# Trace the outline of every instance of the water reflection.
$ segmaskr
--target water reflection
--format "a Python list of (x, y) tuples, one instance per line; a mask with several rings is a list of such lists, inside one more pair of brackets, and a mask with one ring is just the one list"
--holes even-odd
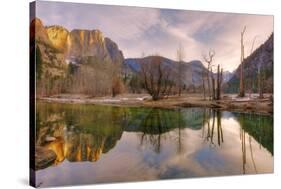
[[(240, 130), (241, 148), (242, 154), (243, 170), (243, 174), (246, 174), (247, 154), (250, 153), (251, 159), (255, 172), (256, 173), (258, 173), (257, 167), (254, 158), (254, 153), (252, 147), (252, 138), (253, 138), (259, 142), (259, 148), (264, 147), (273, 155), (273, 127), (266, 127), (263, 125), (273, 125), (272, 119), (267, 119), (263, 116), (252, 115), (252, 114), (247, 116), (244, 114), (236, 114), (238, 122), (239, 122), (241, 126)], [(249, 133), (248, 136), (248, 140), (249, 148), (250, 152), (247, 152), (246, 143), (247, 138), (246, 137), (247, 132)]]
[(84, 108), (84, 107), (73, 108), (67, 105), (65, 109), (59, 105), (48, 105), (42, 109), (39, 108), (37, 115), (37, 138), (36, 145), (44, 146), (52, 150), (57, 154), (57, 158), (54, 164), (58, 164), (66, 159), (71, 162), (84, 161), (97, 161), (102, 153), (106, 153), (115, 146), (116, 143), (120, 138), (122, 134), (122, 124), (120, 124), (122, 120), (118, 111), (108, 109), (105, 115), (97, 109), (93, 109), (89, 107)]
[[(165, 178), (177, 178), (199, 176), (228, 175), (247, 173), (264, 173), (273, 171), (273, 119), (269, 116), (223, 112), (216, 110), (200, 108), (179, 109), (169, 110), (149, 108), (125, 108), (105, 106), (48, 104), (40, 103), (37, 106), (37, 117), (36, 144), (54, 151), (57, 157), (54, 163), (51, 167), (38, 171), (38, 182), (43, 183), (43, 186), (52, 186), (62, 184), (82, 184), (104, 182), (136, 180), (151, 180)], [(61, 176), (59, 181), (51, 176), (61, 172), (68, 177)], [(83, 163), (79, 170), (77, 162)], [(134, 172), (122, 173), (127, 169)], [(79, 175), (73, 177), (74, 171)], [(85, 162), (94, 162), (92, 165)], [(91, 176), (82, 174), (90, 174)]]
[[(223, 131), (221, 123), (221, 112), (217, 110), (205, 109), (204, 110), (203, 118), (202, 137), (204, 138), (204, 142), (208, 142), (210, 146), (211, 147), (215, 147), (216, 145), (220, 146), (223, 141)], [(215, 140), (214, 137), (218, 138), (216, 139), (218, 140), (214, 141)], [(218, 136), (215, 136), (216, 135)]]
[[(257, 140), (261, 149), (262, 145), (264, 147), (273, 155), (273, 129), (272, 125), (273, 125), (272, 119), (265, 116), (250, 114), (244, 114), (234, 113), (234, 119), (238, 121), (240, 125), (239, 133), (241, 145), (242, 165), (243, 174), (246, 174), (247, 154), (251, 157), (251, 162), (254, 168), (254, 172), (258, 173), (257, 167), (254, 158), (254, 154), (252, 146), (252, 140)], [(224, 142), (222, 125), (221, 123), (222, 115), (221, 111), (208, 109), (204, 109), (203, 118), (202, 137), (205, 142), (209, 143), (210, 147), (214, 147), (219, 146)], [(247, 150), (246, 140), (248, 140), (249, 149)]]

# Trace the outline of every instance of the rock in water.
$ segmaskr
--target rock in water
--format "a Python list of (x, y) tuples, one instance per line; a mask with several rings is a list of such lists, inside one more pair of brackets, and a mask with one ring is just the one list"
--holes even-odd
[(56, 140), (56, 138), (55, 137), (47, 136), (45, 140), (47, 142), (51, 142)]
[(35, 153), (35, 168), (36, 170), (43, 169), (53, 164), (56, 159), (57, 155), (51, 150), (44, 148), (45, 147), (36, 146)]

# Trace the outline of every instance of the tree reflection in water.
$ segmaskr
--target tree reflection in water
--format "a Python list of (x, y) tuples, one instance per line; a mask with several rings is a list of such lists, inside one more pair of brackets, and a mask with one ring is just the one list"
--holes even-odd
[[(202, 138), (205, 140), (203, 141), (209, 143), (210, 147), (216, 147), (216, 145), (220, 146), (223, 142), (224, 141), (223, 136), (223, 131), (221, 123), (221, 119), (222, 117), (221, 112), (220, 110), (212, 109), (204, 109), (203, 117), (202, 130)], [(214, 138), (216, 134), (217, 136), (217, 140), (218, 141), (214, 142)]]
[(167, 112), (160, 111), (159, 109), (151, 109), (147, 115), (142, 121), (140, 124), (141, 135), (140, 138), (140, 146), (144, 145), (144, 143), (148, 143), (154, 147), (154, 151), (158, 153), (160, 152), (161, 148), (161, 138), (166, 139), (161, 135), (169, 130), (169, 123), (168, 118), (169, 120), (169, 114), (167, 114)]
[(256, 164), (255, 161), (254, 154), (252, 146), (252, 141), (253, 137), (256, 141), (258, 141), (260, 145), (259, 144), (260, 150), (262, 146), (265, 147), (273, 156), (273, 119), (270, 117), (262, 115), (253, 114), (235, 113), (236, 120), (238, 121), (241, 126), (240, 129), (241, 150), (242, 152), (242, 162), (243, 174), (246, 174), (247, 156), (246, 135), (248, 135), (248, 140), (249, 148), (250, 152), (251, 162), (254, 168), (255, 173), (258, 173), (258, 169)]
[[(88, 161), (93, 162), (98, 161), (102, 154), (107, 153), (116, 146), (118, 141), (121, 140), (123, 132), (129, 132), (136, 133), (139, 139), (140, 146), (151, 148), (156, 154), (160, 153), (165, 141), (172, 142), (177, 146), (176, 152), (179, 154), (189, 149), (184, 149), (185, 145), (186, 133), (189, 130), (199, 131), (204, 144), (212, 148), (221, 148), (227, 140), (224, 136), (223, 127), (228, 125), (222, 125), (222, 119), (225, 118), (225, 113), (215, 109), (201, 108), (183, 108), (171, 109), (145, 108), (125, 108), (113, 107), (62, 105), (43, 104), (37, 107), (36, 121), (37, 125), (36, 129), (36, 145), (43, 146), (54, 151), (58, 155), (55, 164), (59, 164), (66, 159), (71, 162), (82, 161)], [(258, 115), (241, 114), (228, 112), (231, 118), (235, 119), (240, 125), (241, 156), (243, 173), (246, 173), (246, 167), (247, 163), (251, 163), (253, 165), (255, 172), (258, 172), (255, 162), (255, 155), (252, 146), (252, 140), (256, 140), (273, 155), (273, 121), (271, 117)], [(251, 157), (251, 162), (246, 163), (247, 155)], [(246, 140), (248, 134), (248, 142)]]
[[(139, 131), (141, 131), (140, 138), (140, 144), (141, 146), (145, 145), (152, 146), (154, 151), (159, 154), (161, 150), (161, 142), (168, 139), (174, 141), (175, 141), (177, 148), (177, 152), (180, 154), (183, 150), (182, 141), (184, 137), (182, 131), (185, 127), (192, 127), (192, 121), (190, 121), (189, 126), (184, 118), (184, 114), (180, 108), (171, 110), (167, 110), (159, 109), (155, 108), (150, 110), (144, 117), (140, 123), (138, 127)], [(194, 119), (195, 118), (189, 115), (189, 120), (190, 118)], [(190, 115), (195, 115), (194, 113)]]
[[(247, 152), (247, 146), (246, 137), (248, 134), (248, 144), (249, 148), (248, 149), (250, 154), (251, 162), (254, 168), (255, 173), (258, 173), (258, 170), (255, 161), (252, 143), (253, 138), (260, 143), (260, 149), (263, 145), (273, 156), (273, 120), (269, 117), (261, 115), (251, 114), (238, 113), (234, 113), (234, 118), (239, 122), (240, 126), (241, 155), (242, 168), (243, 174), (246, 174), (247, 157), (248, 153)], [(221, 123), (222, 115), (221, 111), (214, 109), (204, 109), (202, 126), (202, 137), (204, 141), (209, 143), (211, 147), (221, 146), (224, 141), (222, 124)], [(214, 141), (214, 136), (217, 135), (217, 141)]]

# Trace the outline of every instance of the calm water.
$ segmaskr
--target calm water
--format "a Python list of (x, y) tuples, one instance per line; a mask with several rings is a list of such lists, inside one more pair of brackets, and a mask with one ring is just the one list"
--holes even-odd
[[(192, 108), (169, 110), (146, 108), (123, 108), (106, 106), (84, 105), (70, 105), (38, 103), (37, 112), (36, 144), (53, 150), (58, 155), (55, 163), (47, 168), (36, 171), (37, 186), (49, 186), (87, 184), (110, 182), (133, 181), (179, 178), (244, 174), (273, 173), (273, 117), (250, 114), (243, 114), (199, 108)], [(45, 141), (51, 137), (56, 137), (55, 141), (49, 142)]]

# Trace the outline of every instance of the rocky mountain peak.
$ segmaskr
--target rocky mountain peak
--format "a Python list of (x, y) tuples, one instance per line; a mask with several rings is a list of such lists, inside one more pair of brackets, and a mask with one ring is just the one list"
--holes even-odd
[(47, 30), (48, 37), (54, 47), (60, 50), (64, 51), (66, 47), (66, 44), (69, 34), (68, 30), (61, 26), (54, 25), (56, 26), (52, 26), (46, 27), (46, 32)]
[(79, 57), (92, 56), (96, 56), (101, 58), (109, 56), (106, 51), (103, 34), (98, 30), (81, 30), (75, 29), (70, 32), (67, 42), (67, 56), (70, 57)]
[(117, 44), (110, 39), (104, 37), (103, 33), (99, 30), (94, 30), (76, 29), (69, 31), (62, 26), (56, 25), (48, 26), (44, 26), (43, 22), (38, 18), (36, 18), (31, 21), (30, 26), (30, 38), (32, 50), (35, 52), (35, 46), (38, 47), (41, 54), (43, 72), (42, 74), (42, 78), (57, 77), (63, 77), (66, 73), (67, 67), (67, 63), (71, 62), (76, 63), (84, 63), (84, 60), (93, 59), (92, 63), (96, 63), (96, 60), (102, 62), (109, 62), (113, 63), (118, 62), (122, 63), (124, 59), (122, 52), (118, 47)]
[(30, 39), (34, 39), (38, 42), (42, 42), (46, 44), (50, 45), (50, 42), (44, 26), (42, 22), (39, 18), (36, 18), (32, 20), (30, 24)]
[(41, 42), (55, 49), (64, 55), (65, 60), (72, 61), (80, 60), (84, 58), (90, 57), (94, 57), (98, 60), (112, 62), (123, 62), (124, 58), (122, 53), (119, 49), (117, 44), (110, 39), (105, 37), (101, 31), (97, 29), (92, 30), (80, 29), (73, 29), (72, 31), (68, 31), (67, 29), (62, 26), (56, 25), (44, 27), (43, 22), (38, 18), (36, 18), (31, 22), (31, 27), (35, 28), (33, 32), (30, 32), (31, 38), (35, 37), (38, 42)]

